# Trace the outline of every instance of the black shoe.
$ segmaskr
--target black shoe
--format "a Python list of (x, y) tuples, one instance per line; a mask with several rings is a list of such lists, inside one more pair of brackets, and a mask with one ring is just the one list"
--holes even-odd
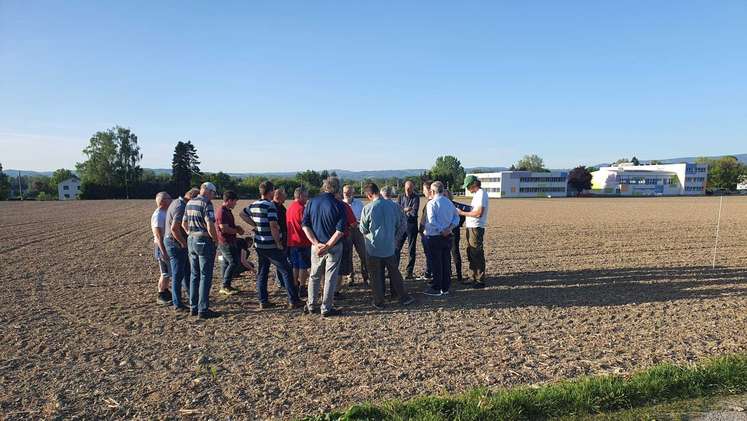
[(485, 288), (485, 283), (483, 282), (475, 282), (473, 286), (474, 289), (481, 289)]
[(275, 307), (275, 304), (274, 304), (270, 302), (265, 302), (267, 303), (260, 303), (259, 305), (259, 309), (262, 310), (270, 309)]
[(414, 303), (415, 303), (415, 299), (413, 297), (409, 297), (401, 301), (401, 305), (406, 306), (408, 306)]
[(429, 287), (424, 293), (426, 295), (433, 296), (437, 297), (442, 295), (442, 294), (441, 290), (434, 289), (433, 287)]
[(287, 306), (288, 309), (296, 309), (300, 308), (305, 307), (305, 303), (301, 302), (302, 301), (298, 301), (294, 303), (289, 303)]
[(191, 309), (190, 313), (192, 317), (193, 316), (198, 316), (198, 310), (196, 309)]
[(384, 308), (384, 304), (378, 304), (374, 303), (373, 306), (375, 309), (379, 310), (383, 310)]
[(158, 304), (163, 305), (171, 305), (172, 303), (172, 296), (171, 292), (167, 290), (167, 291), (160, 292), (159, 291), (157, 300)]
[(216, 318), (221, 316), (221, 313), (213, 311), (208, 309), (208, 310), (199, 313), (199, 318), (202, 319), (207, 319)]
[(303, 313), (307, 315), (317, 313), (317, 314), (320, 313), (320, 309), (319, 308), (311, 309), (310, 310), (308, 306), (304, 306)]
[(173, 310), (178, 313), (183, 312), (188, 312), (190, 311), (189, 308), (188, 308), (184, 306), (180, 306), (176, 307), (177, 306), (173, 307)]
[(334, 308), (333, 309), (323, 312), (322, 313), (322, 317), (329, 317), (340, 316), (342, 313), (342, 311), (338, 309)]
[(405, 277), (406, 280), (411, 280), (416, 279), (414, 275), (411, 273), (407, 273)]

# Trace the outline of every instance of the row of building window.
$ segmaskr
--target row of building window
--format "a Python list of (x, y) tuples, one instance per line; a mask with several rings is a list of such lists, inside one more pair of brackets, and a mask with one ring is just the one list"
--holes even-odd
[(526, 183), (538, 183), (542, 182), (543, 183), (564, 182), (568, 181), (566, 177), (521, 177), (519, 182)]
[(687, 183), (703, 183), (706, 181), (705, 177), (687, 177), (686, 180)]
[[(63, 185), (63, 190), (69, 190), (69, 186), (67, 185)], [(80, 190), (80, 187), (76, 185), (76, 190)]]
[(697, 192), (703, 191), (703, 187), (699, 186), (686, 186), (685, 189), (685, 191), (699, 191)]
[(622, 184), (645, 184), (656, 185), (663, 184), (665, 185), (672, 184), (672, 180), (669, 178), (655, 178), (633, 177), (621, 177), (619, 182)]
[(494, 178), (483, 178), (481, 177), (479, 178), (481, 182), (500, 182), (501, 180), (501, 178), (500, 177)]
[(520, 190), (521, 193), (540, 193), (561, 192), (566, 192), (566, 188), (560, 187), (521, 187)]
[(488, 187), (484, 188), (484, 190), (489, 193), (499, 193), (501, 192), (501, 188), (499, 187)]
[(686, 173), (705, 173), (707, 169), (706, 167), (690, 167), (686, 168)]

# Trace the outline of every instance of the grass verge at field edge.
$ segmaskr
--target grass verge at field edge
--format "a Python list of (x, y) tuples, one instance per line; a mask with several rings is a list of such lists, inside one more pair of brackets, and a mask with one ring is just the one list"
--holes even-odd
[(682, 366), (670, 364), (662, 364), (628, 376), (600, 376), (588, 377), (535, 387), (523, 387), (493, 391), (478, 389), (454, 397), (428, 396), (420, 397), (407, 401), (389, 401), (378, 404), (355, 405), (346, 411), (305, 418), (310, 421), (345, 420), (522, 420), (584, 415), (635, 408), (679, 400), (724, 394), (735, 394), (747, 391), (747, 354), (736, 354), (707, 360), (694, 365)]

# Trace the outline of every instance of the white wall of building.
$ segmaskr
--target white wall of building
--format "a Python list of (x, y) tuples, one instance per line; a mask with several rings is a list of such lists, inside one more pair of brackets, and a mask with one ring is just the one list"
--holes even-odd
[(80, 192), (80, 181), (74, 177), (69, 179), (65, 180), (58, 184), (58, 196), (59, 200), (76, 200)]
[(636, 166), (623, 164), (619, 166), (603, 167), (592, 173), (592, 192), (596, 194), (631, 196), (678, 195), (704, 195), (707, 181), (707, 164), (692, 164), (682, 163), (678, 164), (644, 165)]
[[(504, 172), (468, 174), (476, 176), (481, 182), (481, 187), (485, 190), (489, 197), (496, 198), (519, 197), (563, 197), (567, 196), (567, 183), (568, 173), (564, 171), (544, 172), (512, 171), (502, 171)], [(470, 192), (466, 191), (467, 196), (471, 196)]]

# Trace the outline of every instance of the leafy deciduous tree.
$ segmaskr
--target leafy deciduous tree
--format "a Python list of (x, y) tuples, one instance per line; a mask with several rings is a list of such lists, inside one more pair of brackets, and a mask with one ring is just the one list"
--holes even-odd
[(449, 189), (460, 189), (465, 177), (465, 171), (459, 160), (453, 156), (448, 155), (444, 156), (438, 157), (434, 165), (429, 172), (429, 178), (443, 182)]
[(581, 194), (584, 190), (588, 190), (592, 188), (592, 175), (590, 171), (584, 166), (579, 166), (570, 171), (568, 177), (568, 186), (577, 192), (577, 195)]
[(544, 167), (544, 162), (542, 158), (535, 154), (530, 155), (525, 155), (522, 159), (517, 162), (515, 166), (516, 170), (520, 171), (543, 172), (547, 171)]

